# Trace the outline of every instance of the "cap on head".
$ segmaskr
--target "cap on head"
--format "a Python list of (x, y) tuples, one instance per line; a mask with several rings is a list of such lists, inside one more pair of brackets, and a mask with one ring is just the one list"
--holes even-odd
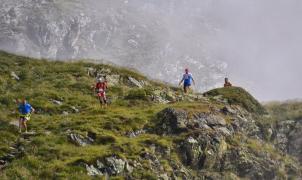
[(99, 82), (104, 82), (104, 78), (101, 77), (96, 80)]

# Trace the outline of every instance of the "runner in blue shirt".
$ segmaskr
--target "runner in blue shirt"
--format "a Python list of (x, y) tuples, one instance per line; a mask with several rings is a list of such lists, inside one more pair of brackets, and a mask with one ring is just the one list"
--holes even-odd
[(184, 73), (182, 79), (179, 84), (180, 86), (184, 81), (184, 92), (187, 93), (192, 83), (192, 81), (195, 86), (195, 82), (191, 73), (190, 74), (188, 68), (185, 69), (185, 75)]
[[(19, 105), (18, 110), (20, 114), (19, 119), (19, 130), (21, 134), (22, 130), (22, 127), (26, 128), (25, 129), (26, 134), (27, 132), (27, 124), (26, 122), (30, 120), (31, 112), (32, 114), (35, 110), (24, 98), (21, 103)], [(18, 104), (18, 101), (17, 102)]]

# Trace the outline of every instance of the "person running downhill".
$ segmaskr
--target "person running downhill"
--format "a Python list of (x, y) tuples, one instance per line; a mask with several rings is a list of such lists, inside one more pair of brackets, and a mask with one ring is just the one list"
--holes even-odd
[(107, 106), (107, 104), (106, 91), (108, 87), (107, 84), (107, 80), (106, 82), (105, 78), (99, 78), (98, 77), (97, 82), (94, 88), (94, 89), (97, 94), (101, 107), (103, 108), (103, 105)]
[(184, 82), (184, 92), (187, 93), (190, 88), (190, 87), (192, 83), (192, 81), (195, 86), (195, 82), (191, 73), (189, 73), (189, 69), (187, 67), (185, 70), (185, 74), (183, 74), (183, 77), (179, 84), (179, 85), (183, 84), (181, 83)]
[(27, 133), (27, 121), (29, 121), (31, 116), (31, 112), (32, 113), (36, 110), (28, 103), (27, 102), (25, 98), (24, 98), (20, 104), (17, 100), (17, 102), (19, 105), (18, 110), (20, 114), (19, 119), (19, 130), (20, 134), (22, 131), (22, 127), (24, 128), (26, 133)]
[(224, 88), (225, 87), (232, 87), (232, 84), (230, 83), (228, 78), (225, 78)]

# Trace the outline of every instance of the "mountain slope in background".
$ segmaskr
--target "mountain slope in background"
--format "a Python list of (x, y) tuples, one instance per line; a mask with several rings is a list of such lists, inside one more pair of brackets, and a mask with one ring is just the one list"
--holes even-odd
[(226, 64), (210, 53), (211, 37), (218, 28), (203, 16), (207, 13), (206, 8), (194, 7), (194, 4), (182, 0), (177, 2), (171, 0), (167, 1), (144, 2), (140, 1), (104, 1), (100, 2), (90, 0), (85, 2), (76, 0), (70, 1), (44, 0), (40, 1), (30, 0), (21, 1), (15, 0), (6, 0), (0, 4), (0, 25), (0, 49), (15, 53), (33, 57), (64, 60), (85, 58), (98, 59), (107, 59), (116, 64), (137, 69), (154, 78), (176, 83), (181, 79), (179, 72), (182, 72), (184, 67), (191, 67), (192, 72), (199, 72), (195, 75), (198, 80), (198, 89), (203, 90), (215, 86), (217, 82), (223, 78)]
[[(0, 121), (1, 125), (0, 154), (0, 179), (17, 179), (21, 178), (32, 179), (89, 179), (107, 177), (114, 179), (237, 179), (241, 178), (254, 179), (280, 179), (301, 178), (301, 137), (301, 103), (291, 104), (271, 104), (264, 107), (247, 92), (241, 88), (216, 89), (204, 94), (196, 94), (184, 95), (180, 89), (150, 80), (136, 72), (122, 68), (105, 65), (82, 62), (71, 63), (40, 60), (33, 59), (0, 52)], [(30, 133), (26, 134), (19, 134), (16, 125), (17, 112), (14, 100), (26, 96), (29, 101), (37, 110), (29, 123)], [(95, 76), (106, 73), (109, 84), (108, 94), (111, 104), (107, 109), (101, 109), (91, 90)], [(279, 116), (280, 110), (288, 113)]]

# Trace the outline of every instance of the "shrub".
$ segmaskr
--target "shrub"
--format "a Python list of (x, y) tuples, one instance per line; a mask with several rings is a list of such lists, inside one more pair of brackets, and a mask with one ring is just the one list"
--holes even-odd
[(131, 100), (145, 100), (149, 99), (147, 97), (146, 91), (143, 89), (134, 89), (129, 91), (127, 96), (124, 98)]

